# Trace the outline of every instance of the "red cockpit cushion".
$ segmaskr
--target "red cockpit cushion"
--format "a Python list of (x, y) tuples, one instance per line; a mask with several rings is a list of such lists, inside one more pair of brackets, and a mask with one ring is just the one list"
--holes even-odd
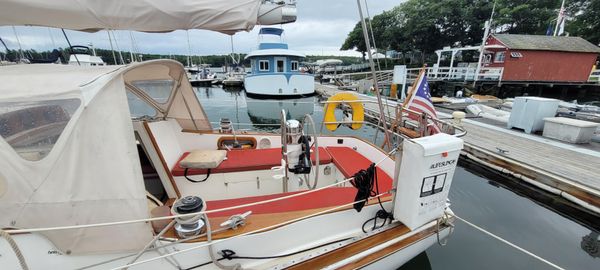
[[(331, 156), (335, 165), (342, 173), (346, 178), (350, 177), (362, 169), (367, 169), (373, 161), (368, 159), (354, 149), (347, 147), (335, 147), (331, 146), (326, 148)], [(385, 192), (391, 189), (393, 180), (389, 175), (379, 168), (377, 168), (377, 176), (379, 187), (380, 192)]]
[[(280, 148), (268, 148), (266, 149), (254, 149), (232, 150), (227, 152), (227, 159), (222, 162), (217, 168), (211, 169), (211, 173), (221, 173), (247, 171), (258, 170), (268, 170), (275, 166), (280, 166), (282, 157)], [(176, 163), (172, 170), (172, 176), (184, 176), (185, 168), (181, 167), (180, 163), (190, 152), (185, 152)], [(319, 156), (320, 164), (327, 164), (331, 163), (332, 159), (327, 150), (322, 147), (319, 147)], [(188, 169), (188, 175), (207, 174), (207, 169)], [(311, 153), (311, 160), (315, 160), (314, 153)]]
[[(298, 211), (338, 206), (353, 202), (357, 191), (354, 187), (337, 187), (333, 188), (329, 188), (312, 193), (278, 201), (231, 210), (209, 214), (212, 217), (223, 217), (243, 213), (250, 210), (255, 214), (281, 213), (291, 211)], [(361, 154), (349, 147), (327, 147), (326, 149), (335, 165), (342, 173), (346, 177), (350, 177), (360, 170), (368, 168), (372, 162)], [(224, 208), (257, 202), (290, 195), (306, 191), (301, 191), (267, 195), (231, 199), (207, 201), (207, 209), (211, 210)], [(388, 192), (392, 187), (392, 178), (378, 167), (377, 174), (380, 192)]]
[[(347, 204), (353, 202), (357, 191), (354, 187), (337, 187), (333, 188), (329, 188), (308, 194), (273, 202), (261, 204), (230, 210), (208, 214), (211, 217), (217, 217), (230, 216), (236, 214), (240, 214), (251, 210), (253, 214), (284, 213), (282, 212), (298, 211), (331, 207)], [(307, 191), (299, 191), (297, 192), (291, 192), (268, 195), (229, 199), (221, 200), (207, 201), (207, 210), (220, 209), (240, 205), (263, 201), (286, 196)]]

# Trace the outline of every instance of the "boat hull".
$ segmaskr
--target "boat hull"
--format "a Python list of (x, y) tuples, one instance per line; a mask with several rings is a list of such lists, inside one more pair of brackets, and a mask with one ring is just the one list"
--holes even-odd
[[(364, 208), (362, 212), (358, 213), (352, 209), (309, 218), (281, 227), (260, 233), (235, 238), (214, 244), (215, 251), (232, 249), (242, 256), (246, 254), (263, 256), (290, 253), (304, 247), (323, 246), (296, 255), (268, 260), (239, 259), (232, 261), (221, 261), (227, 265), (239, 263), (245, 268), (258, 269), (278, 269), (287, 268), (294, 269), (351, 268), (380, 269), (394, 269), (410, 260), (437, 242), (436, 222), (433, 221), (411, 231), (400, 224), (386, 226), (366, 236), (360, 232), (361, 224), (378, 210), (377, 204)], [(134, 255), (136, 251), (108, 254), (68, 255), (58, 250), (44, 236), (37, 234), (23, 234), (14, 237), (28, 262), (30, 269), (73, 269), (99, 264), (90, 269), (110, 269), (122, 266), (132, 261), (132, 256), (122, 257), (126, 255)], [(146, 263), (130, 267), (130, 269), (168, 269), (172, 267), (167, 260), (156, 258), (162, 254), (186, 251), (173, 256), (181, 265), (187, 267), (195, 266), (199, 269), (219, 269), (211, 262), (205, 242), (182, 243), (169, 246), (170, 242), (161, 242), (160, 246), (166, 246), (160, 254), (153, 250), (143, 254), (137, 261)], [(7, 244), (0, 242), (0, 252), (8, 255), (0, 257), (0, 265), (5, 269), (20, 269), (19, 263)], [(451, 232), (450, 227), (445, 226), (440, 228), (440, 239), (446, 239)], [(349, 240), (343, 241), (335, 240), (340, 238)]]
[(222, 81), (222, 82), (224, 86), (241, 86), (245, 83), (244, 82), (243, 80), (226, 80), (228, 79)]
[(314, 77), (309, 74), (262, 74), (260, 75), (252, 75), (245, 78), (244, 83), (247, 94), (257, 96), (284, 97), (292, 97), (313, 95), (315, 93), (314, 88)]

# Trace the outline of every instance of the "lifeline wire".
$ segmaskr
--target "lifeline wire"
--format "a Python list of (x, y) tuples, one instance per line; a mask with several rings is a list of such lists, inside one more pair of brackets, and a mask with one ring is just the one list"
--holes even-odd
[[(135, 263), (113, 268), (110, 270), (121, 270), (122, 268), (129, 267), (146, 263), (160, 259), (191, 251), (199, 249), (207, 246), (212, 245), (223, 242), (233, 239), (249, 235), (258, 233), (283, 226), (313, 217), (335, 211), (353, 205), (358, 202), (353, 202), (346, 204), (342, 205), (311, 214), (277, 224), (265, 227), (252, 231), (244, 233), (228, 238), (212, 241), (214, 242), (203, 244), (185, 249), (179, 250), (169, 254), (164, 255), (151, 258), (143, 261), (139, 261)], [(377, 195), (369, 199), (377, 198), (390, 193), (392, 191), (388, 191)]]
[[(284, 200), (308, 194), (346, 183), (354, 179), (353, 176), (342, 181), (314, 189), (281, 197), (240, 205), (211, 210), (207, 210), (202, 212), (174, 215), (162, 217), (148, 218), (142, 219), (111, 222), (90, 224), (76, 225), (57, 227), (35, 228), (25, 229), (7, 230), (6, 232), (10, 234), (27, 233), (46, 231), (76, 229), (97, 227), (121, 225), (128, 224), (161, 220), (165, 220), (182, 217), (188, 217), (200, 214), (207, 214), (226, 211), (263, 204)], [(393, 149), (375, 164), (376, 167), (395, 153), (397, 149)]]
[(552, 267), (556, 269), (563, 270), (565, 269), (535, 254), (508, 241), (472, 223), (464, 219), (459, 217), (455, 214), (452, 214), (455, 218), (476, 229), (502, 242), (528, 255)]

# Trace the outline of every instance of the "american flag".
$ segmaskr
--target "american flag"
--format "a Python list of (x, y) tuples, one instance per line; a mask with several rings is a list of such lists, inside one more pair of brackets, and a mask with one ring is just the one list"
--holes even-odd
[[(436, 111), (431, 100), (431, 96), (427, 78), (424, 72), (419, 76), (416, 86), (416, 90), (413, 91), (413, 94), (407, 104), (408, 109), (414, 111), (421, 113), (425, 113), (433, 119), (437, 119)], [(431, 129), (432, 133), (439, 133), (440, 131), (439, 127), (434, 122), (430, 121), (428, 125)]]

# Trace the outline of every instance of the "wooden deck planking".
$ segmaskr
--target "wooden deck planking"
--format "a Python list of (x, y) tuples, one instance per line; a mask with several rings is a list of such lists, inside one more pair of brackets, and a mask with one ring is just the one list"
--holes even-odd
[(502, 156), (522, 163), (530, 165), (565, 178), (596, 189), (600, 186), (600, 158), (584, 154), (535, 141), (524, 138), (517, 137), (507, 133), (495, 131), (471, 124), (464, 123), (464, 126), (468, 132), (464, 138), (465, 142), (493, 152), (497, 152), (496, 147), (509, 151)]

